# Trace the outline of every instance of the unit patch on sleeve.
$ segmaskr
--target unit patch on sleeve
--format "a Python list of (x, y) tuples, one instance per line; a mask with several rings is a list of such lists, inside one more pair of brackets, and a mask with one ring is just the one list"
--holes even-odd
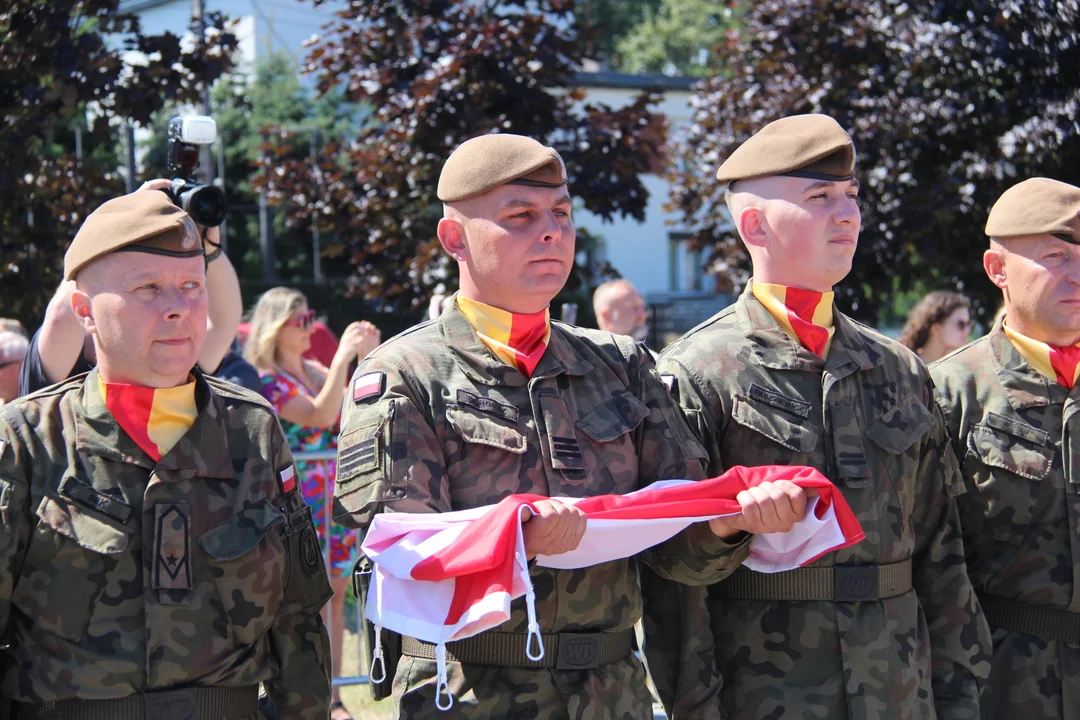
[(353, 382), (353, 392), (352, 394), (354, 403), (358, 403), (370, 397), (382, 395), (385, 385), (385, 373), (379, 371), (375, 371), (356, 377)]

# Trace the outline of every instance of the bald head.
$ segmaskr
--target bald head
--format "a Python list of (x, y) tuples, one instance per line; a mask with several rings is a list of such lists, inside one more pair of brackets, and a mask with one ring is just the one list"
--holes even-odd
[(629, 335), (642, 342), (647, 334), (647, 315), (644, 301), (637, 289), (627, 279), (618, 279), (603, 283), (594, 291), (593, 305), (598, 327), (602, 330), (622, 335)]

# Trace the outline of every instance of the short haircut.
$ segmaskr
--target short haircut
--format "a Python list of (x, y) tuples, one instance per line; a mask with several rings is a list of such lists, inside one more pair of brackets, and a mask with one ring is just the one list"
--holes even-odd
[(596, 288), (593, 294), (593, 305), (594, 313), (598, 318), (602, 309), (606, 308), (617, 291), (623, 289), (636, 290), (633, 284), (624, 277), (604, 282)]

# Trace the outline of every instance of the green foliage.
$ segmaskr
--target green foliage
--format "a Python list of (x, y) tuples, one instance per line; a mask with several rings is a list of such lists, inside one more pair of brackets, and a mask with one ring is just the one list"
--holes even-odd
[[(318, 143), (354, 135), (360, 114), (356, 105), (346, 102), (338, 91), (315, 98), (310, 88), (300, 84), (297, 66), (286, 53), (274, 53), (259, 63), (251, 77), (235, 73), (221, 78), (212, 89), (213, 115), (218, 127), (218, 142), (222, 143), (225, 169), (224, 186), (232, 208), (227, 221), (228, 254), (241, 276), (256, 284), (263, 279), (256, 192), (252, 184), (264, 146), (263, 131), (273, 129), (275, 136), (272, 148), (300, 164), (307, 163), (313, 131)], [(275, 212), (272, 229), (276, 253), (278, 281), (285, 285), (310, 280), (313, 276), (312, 235), (308, 224), (289, 225), (284, 214)], [(182, 112), (182, 108), (170, 105), (154, 117), (151, 138), (145, 143), (147, 176), (165, 178), (167, 158), (167, 123), (170, 118)], [(340, 263), (323, 262), (324, 277), (341, 282), (349, 274), (349, 268)]]
[[(195, 101), (201, 82), (210, 82), (227, 69), (237, 40), (228, 30), (224, 16), (209, 13), (205, 33), (190, 51), (182, 48), (179, 37), (170, 33), (154, 36), (141, 35), (136, 17), (117, 13), (118, 0), (6, 0), (0, 11), (0, 191), (0, 254), (0, 304), (4, 315), (19, 318), (32, 328), (39, 322), (52, 291), (60, 281), (64, 252), (84, 218), (100, 203), (123, 192), (122, 178), (116, 173), (118, 138), (116, 121), (125, 118), (143, 124), (168, 101)], [(80, 128), (84, 152), (80, 159), (76, 153), (76, 128)]]
[(812, 112), (829, 113), (852, 133), (858, 154), (863, 221), (853, 272), (839, 288), (843, 305), (871, 323), (896, 294), (925, 289), (956, 289), (973, 297), (975, 314), (983, 322), (995, 311), (1001, 296), (985, 277), (980, 258), (987, 243), (982, 231), (989, 208), (1005, 189), (1023, 179), (1041, 175), (1080, 185), (1080, 7), (1077, 1), (1032, 0), (1021, 5), (1011, 0), (958, 0), (918, 3), (881, 0), (765, 0), (748, 5), (737, 39), (722, 48), (715, 64), (728, 70), (730, 76), (708, 79), (697, 86), (694, 123), (680, 147), (681, 164), (673, 174), (672, 206), (695, 231), (695, 239), (741, 283), (748, 275), (748, 259), (730, 225), (715, 174), (721, 159), (767, 122), (787, 115)]
[(648, 194), (639, 177), (653, 164), (665, 137), (663, 122), (649, 111), (658, 98), (647, 92), (622, 110), (584, 103), (584, 93), (570, 85), (585, 53), (574, 0), (522, 0), (483, 4), (467, 0), (432, 2), (389, 0), (353, 0), (339, 14), (340, 21), (315, 45), (307, 63), (324, 94), (340, 88), (346, 99), (373, 108), (362, 128), (349, 143), (331, 142), (323, 147), (317, 175), (307, 162), (290, 159), (287, 148), (271, 147), (259, 181), (275, 201), (286, 209), (291, 228), (315, 224), (341, 240), (327, 249), (354, 268), (352, 287), (385, 308), (400, 310), (423, 306), (434, 288), (456, 285), (454, 271), (441, 251), (435, 234), (442, 207), (435, 195), (438, 175), (447, 156), (461, 141), (494, 130), (526, 135), (556, 146), (567, 164), (571, 193), (589, 210), (607, 219), (617, 214), (643, 219)]
[(644, 18), (617, 39), (611, 65), (620, 72), (677, 75), (706, 76), (714, 74), (719, 70), (712, 60), (713, 49), (726, 43), (739, 14), (727, 4), (716, 0), (662, 0), (657, 8), (644, 10)]

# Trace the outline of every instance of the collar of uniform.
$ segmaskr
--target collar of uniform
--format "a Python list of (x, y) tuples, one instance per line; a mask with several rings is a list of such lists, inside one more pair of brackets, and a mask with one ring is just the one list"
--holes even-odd
[(568, 336), (567, 326), (560, 323), (552, 322), (551, 327), (551, 333), (547, 350), (541, 359), (533, 373), (533, 378), (554, 376), (560, 374), (566, 374), (579, 376), (584, 375), (593, 369), (592, 364), (581, 355)]
[[(514, 387), (525, 386), (529, 380), (516, 369), (505, 364), (484, 344), (455, 301), (450, 303), (437, 321), (445, 345), (458, 366), (470, 379), (481, 384)], [(548, 346), (533, 373), (532, 378), (552, 376), (565, 372), (571, 374), (582, 375), (593, 367), (580, 356), (564, 337), (564, 329), (552, 323)]]
[(768, 368), (817, 372), (827, 369), (833, 373), (852, 363), (864, 370), (874, 366), (873, 356), (857, 326), (848, 318), (837, 310), (834, 302), (833, 313), (835, 331), (825, 360), (808, 350), (786, 333), (769, 311), (752, 293), (752, 280), (744, 290), (736, 306), (736, 312), (745, 329), (759, 364)]
[(157, 465), (164, 470), (193, 471), (193, 476), (225, 479), (233, 477), (234, 471), (228, 440), (228, 428), (226, 423), (225, 400), (216, 394), (201, 372), (195, 367), (193, 374), (196, 380), (195, 397), (199, 415), (190, 429)]
[(1068, 392), (1056, 382), (1051, 380), (1030, 365), (1009, 339), (999, 321), (990, 332), (987, 340), (990, 346), (992, 359), (998, 379), (1004, 390), (1007, 400), (1014, 409), (1019, 410), (1026, 408), (1048, 406), (1052, 401), (1053, 388), (1060, 388), (1062, 392)]
[(191, 428), (158, 464), (124, 432), (107, 407), (100, 393), (98, 380), (99, 374), (96, 367), (84, 378), (81, 401), (74, 409), (75, 443), (78, 453), (104, 457), (153, 470), (156, 466), (168, 470), (194, 470), (200, 476), (224, 478), (232, 477), (232, 464), (227, 442), (227, 434), (223, 419), (221, 400), (215, 395), (198, 368), (191, 370), (196, 382), (195, 399), (199, 414)]

